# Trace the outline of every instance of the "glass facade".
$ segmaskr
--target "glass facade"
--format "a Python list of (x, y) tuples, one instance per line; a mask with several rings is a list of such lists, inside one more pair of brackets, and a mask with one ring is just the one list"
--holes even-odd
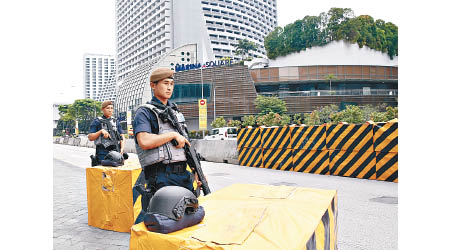
[[(197, 102), (198, 100), (202, 98), (202, 84), (198, 84), (176, 83), (174, 87), (174, 91), (170, 100), (176, 102), (177, 104)], [(209, 100), (211, 96), (211, 83), (203, 83), (203, 97), (209, 101)]]
[[(329, 90), (330, 86), (329, 82), (310, 82), (308, 83), (281, 83), (266, 85), (257, 85), (255, 86), (258, 93), (262, 93), (282, 91), (304, 91), (325, 90)], [(375, 83), (359, 81), (357, 82), (341, 82), (337, 80), (331, 80), (331, 90), (339, 90), (362, 89), (366, 87), (373, 89), (397, 89), (398, 85), (397, 82), (389, 82)]]

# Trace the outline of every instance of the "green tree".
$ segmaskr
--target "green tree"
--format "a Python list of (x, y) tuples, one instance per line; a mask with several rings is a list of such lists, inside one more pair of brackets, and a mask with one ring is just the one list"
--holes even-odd
[(386, 114), (386, 112), (383, 112), (375, 111), (370, 114), (370, 119), (367, 119), (372, 121), (375, 122), (383, 122), (387, 121)]
[(386, 117), (387, 121), (397, 118), (398, 118), (398, 107), (392, 107), (388, 106), (390, 107), (386, 107)]
[(228, 120), (227, 125), (229, 127), (235, 127), (240, 128), (241, 126), (241, 121), (237, 120)]
[(354, 17), (353, 11), (349, 8), (331, 8), (327, 13), (323, 12), (318, 16), (307, 16), (283, 27), (277, 27), (270, 33), (266, 37), (264, 41), (265, 48), (269, 59), (274, 59), (279, 56), (283, 56), (293, 52), (300, 52), (314, 46), (321, 46), (333, 41), (344, 40), (353, 43), (357, 43), (361, 47), (365, 46), (388, 54), (392, 58), (398, 55), (398, 28), (395, 24), (379, 19), (375, 21), (371, 16), (365, 15)]
[(93, 119), (97, 116), (101, 116), (101, 102), (90, 99), (81, 99), (73, 101), (75, 102), (70, 105), (67, 112), (79, 122), (78, 126), (81, 133), (88, 133), (89, 126)]
[(246, 39), (241, 39), (243, 40), (239, 40), (238, 44), (234, 47), (236, 52), (234, 53), (237, 55), (242, 55), (242, 59), (247, 59), (249, 51), (254, 51), (257, 49), (257, 45), (254, 43)]
[(324, 78), (327, 80), (329, 80), (329, 84), (330, 96), (331, 94), (332, 87), (331, 83), (332, 85), (332, 80), (338, 79), (337, 78), (337, 77), (333, 75), (335, 74), (329, 74)]
[(250, 116), (245, 116), (241, 119), (243, 119), (242, 124), (243, 127), (251, 126), (254, 127), (252, 126), (257, 126), (256, 117), (252, 115), (248, 115)]
[(262, 115), (257, 118), (257, 122), (258, 126), (269, 126), (267, 127), (274, 126), (284, 126), (289, 124), (290, 122), (290, 117), (287, 115), (281, 115), (273, 112), (269, 112), (268, 114)]
[(315, 110), (309, 114), (306, 114), (305, 116), (304, 123), (307, 125), (320, 125), (323, 123), (320, 121), (319, 112), (316, 110)]
[(261, 115), (264, 115), (269, 113), (272, 112), (279, 114), (283, 114), (287, 112), (286, 103), (282, 100), (277, 97), (267, 97), (262, 95), (258, 95), (255, 101), (256, 107), (259, 110)]
[(363, 113), (361, 109), (357, 106), (352, 105), (348, 105), (345, 109), (332, 115), (332, 121), (333, 123), (342, 122), (346, 122), (352, 124), (360, 124), (364, 122), (365, 122), (363, 118)]
[[(361, 110), (363, 114), (363, 120), (365, 121), (370, 121), (368, 120), (376, 121), (372, 118), (375, 116), (377, 117), (377, 120), (381, 119), (382, 117), (383, 116), (377, 113), (385, 113), (382, 111), (385, 111), (387, 105), (384, 103), (381, 104), (376, 105), (378, 106), (369, 105), (366, 105), (361, 108)], [(376, 113), (378, 114), (373, 114)]]
[(71, 130), (75, 129), (75, 121), (78, 121), (78, 125), (80, 133), (87, 133), (91, 122), (95, 117), (101, 115), (101, 102), (90, 99), (78, 99), (80, 100), (75, 100), (73, 104), (65, 105), (59, 105), (58, 107), (59, 113), (61, 117), (58, 123), (58, 129), (62, 128), (63, 129), (67, 128)]
[(283, 34), (284, 34), (284, 29), (280, 27), (276, 27), (273, 31), (266, 36), (264, 40), (264, 43), (268, 58), (270, 59), (274, 59), (283, 53), (281, 52), (285, 50)]
[(297, 113), (299, 114), (295, 114), (293, 118), (293, 122), (298, 125), (304, 124), (302, 123), (305, 118), (305, 115), (302, 113)]
[(226, 125), (226, 120), (222, 117), (220, 116), (216, 118), (211, 124), (212, 127), (214, 128), (218, 128), (225, 127)]
[(341, 26), (349, 21), (350, 19), (354, 17), (354, 15), (353, 11), (349, 8), (331, 8), (326, 15), (327, 19), (326, 30), (327, 31), (329, 40), (338, 40), (343, 38), (339, 36), (338, 31)]
[(70, 114), (69, 113), (69, 107), (72, 105), (70, 104), (68, 105), (59, 105), (58, 108), (60, 118), (58, 121), (57, 128), (59, 131), (68, 129), (70, 130), (74, 129), (75, 125), (75, 117), (74, 117)]
[(336, 105), (332, 104), (332, 105), (325, 106), (319, 109), (318, 112), (318, 113), (320, 124), (327, 123), (331, 123), (332, 121), (331, 116), (332, 118), (332, 114), (336, 113), (339, 111), (339, 107)]

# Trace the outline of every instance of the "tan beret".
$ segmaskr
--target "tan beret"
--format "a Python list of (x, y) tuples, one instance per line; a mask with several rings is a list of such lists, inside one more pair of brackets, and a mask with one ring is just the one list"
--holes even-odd
[(152, 73), (150, 77), (150, 82), (154, 82), (155, 83), (159, 81), (169, 77), (173, 77), (174, 73), (171, 69), (167, 68), (156, 68)]
[(103, 102), (101, 106), (102, 109), (108, 106), (109, 105), (113, 105), (113, 102), (109, 100), (107, 100)]

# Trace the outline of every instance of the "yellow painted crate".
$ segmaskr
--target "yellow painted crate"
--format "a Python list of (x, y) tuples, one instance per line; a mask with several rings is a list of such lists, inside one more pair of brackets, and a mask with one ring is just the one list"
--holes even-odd
[(133, 193), (132, 189), (141, 172), (141, 168), (137, 160), (126, 160), (124, 166), (118, 167), (105, 167), (99, 166), (86, 168), (87, 201), (88, 207), (88, 225), (103, 229), (121, 232), (130, 232), (130, 229), (139, 213), (141, 209), (141, 205), (140, 196), (133, 197)]
[(249, 184), (234, 184), (208, 195), (199, 198), (200, 205), (205, 208), (205, 217), (200, 224), (169, 234), (162, 234), (148, 231), (143, 223), (136, 224), (131, 229), (130, 250), (147, 249), (170, 250), (188, 249), (192, 250), (209, 249), (225, 250), (256, 249), (270, 250), (275, 249), (337, 249), (337, 190), (326, 190), (286, 186), (276, 186)]

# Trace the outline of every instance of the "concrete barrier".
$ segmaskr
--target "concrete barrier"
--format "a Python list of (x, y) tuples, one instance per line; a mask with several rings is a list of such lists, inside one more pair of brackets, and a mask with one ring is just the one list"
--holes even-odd
[(80, 141), (79, 146), (84, 147), (86, 147), (87, 141), (88, 143), (88, 138), (84, 137), (79, 139), (81, 140)]
[[(237, 140), (193, 140), (192, 145), (201, 156), (207, 161), (223, 163), (239, 164), (238, 157)], [(95, 148), (94, 141), (90, 141), (86, 138), (75, 138), (62, 137), (54, 139), (54, 143), (65, 144), (84, 147)], [(134, 139), (126, 139), (124, 151), (127, 153), (136, 153), (135, 143)]]
[(136, 150), (135, 143), (134, 139), (125, 139), (125, 143), (124, 152), (129, 153), (137, 153)]
[(53, 137), (53, 143), (57, 143), (55, 144), (59, 143), (59, 137)]
[(73, 147), (74, 143), (74, 138), (70, 137), (72, 138), (69, 138), (67, 143), (68, 145), (72, 145)]
[(238, 157), (237, 140), (193, 140), (192, 145), (201, 156), (207, 161), (223, 163), (239, 164)]
[(88, 140), (86, 144), (86, 147), (92, 148), (96, 148), (95, 147), (94, 141), (90, 141)]

